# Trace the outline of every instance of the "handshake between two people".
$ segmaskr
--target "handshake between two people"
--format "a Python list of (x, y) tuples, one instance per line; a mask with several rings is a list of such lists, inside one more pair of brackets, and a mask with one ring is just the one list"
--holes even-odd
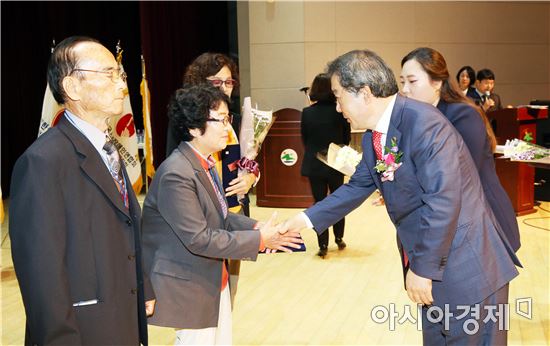
[(300, 249), (304, 242), (300, 235), (301, 230), (307, 227), (307, 224), (300, 214), (294, 216), (281, 223), (276, 223), (277, 213), (275, 211), (267, 222), (259, 222), (258, 226), (261, 233), (263, 243), (266, 249), (265, 253), (272, 253), (277, 252), (277, 250), (289, 253), (293, 252), (292, 249)]

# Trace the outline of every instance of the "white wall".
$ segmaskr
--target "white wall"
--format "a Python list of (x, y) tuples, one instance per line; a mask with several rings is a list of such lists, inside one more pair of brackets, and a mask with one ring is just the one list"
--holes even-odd
[(249, 88), (253, 101), (263, 109), (278, 109), (286, 107), (300, 109), (305, 106), (305, 96), (297, 89), (309, 85), (316, 74), (323, 71), (328, 61), (352, 49), (370, 49), (378, 53), (391, 67), (398, 77), (402, 57), (416, 47), (428, 46), (440, 51), (446, 59), (452, 77), (462, 65), (471, 65), (474, 69), (489, 68), (496, 72), (496, 92), (500, 94), (504, 104), (526, 104), (533, 98), (550, 99), (550, 2), (346, 2), (336, 1), (314, 2), (291, 2), (274, 0), (270, 2), (265, 1), (243, 2), (239, 6), (248, 6), (248, 18), (243, 18), (245, 10), (239, 12), (240, 29), (247, 26), (240, 24), (248, 21), (248, 37), (240, 38), (240, 45), (245, 45), (249, 50), (248, 54), (249, 66), (241, 66), (241, 70), (249, 71), (242, 79), (244, 89)]

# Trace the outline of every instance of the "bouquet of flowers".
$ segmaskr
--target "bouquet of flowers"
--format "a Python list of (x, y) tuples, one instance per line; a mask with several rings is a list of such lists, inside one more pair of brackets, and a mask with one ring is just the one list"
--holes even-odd
[(276, 118), (277, 117), (273, 117), (272, 111), (263, 111), (251, 107), (251, 97), (244, 98), (242, 116), (240, 135), (240, 141), (241, 155), (249, 160), (254, 160), (258, 154), (262, 144)]
[(347, 176), (351, 176), (354, 174), (356, 167), (359, 163), (361, 161), (362, 155), (349, 146), (338, 145), (334, 143), (330, 143), (327, 153), (325, 154), (321, 152), (317, 153), (317, 158), (324, 163)]
[[(240, 143), (241, 158), (232, 164), (232, 166), (238, 167), (239, 171), (238, 175), (241, 176), (246, 172), (252, 173), (259, 178), (259, 167), (258, 162), (254, 161), (260, 150), (261, 146), (276, 118), (272, 115), (273, 111), (262, 111), (251, 107), (251, 101), (250, 97), (246, 97), (243, 104), (240, 134)], [(238, 195), (239, 201), (245, 196)]]
[(507, 140), (504, 146), (497, 146), (496, 153), (502, 153), (504, 158), (510, 158), (511, 161), (538, 162), (541, 163), (550, 163), (550, 149), (531, 143), (522, 140), (516, 139), (511, 140)]

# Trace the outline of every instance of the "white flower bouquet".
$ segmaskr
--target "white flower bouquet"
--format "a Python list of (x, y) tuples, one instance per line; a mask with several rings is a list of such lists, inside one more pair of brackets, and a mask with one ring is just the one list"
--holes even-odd
[(271, 127), (276, 119), (273, 115), (273, 111), (262, 111), (256, 108), (252, 108), (250, 97), (246, 97), (243, 102), (243, 106), (240, 135), (240, 143), (241, 155), (249, 160), (254, 160), (258, 154), (265, 139)]
[(550, 149), (528, 142), (522, 140), (516, 139), (511, 140), (507, 140), (504, 146), (497, 146), (496, 153), (502, 153), (504, 158), (508, 158), (512, 161), (533, 162), (550, 164)]
[(339, 145), (334, 143), (330, 143), (326, 156), (322, 153), (317, 153), (317, 158), (324, 163), (347, 176), (351, 176), (354, 174), (356, 167), (359, 163), (363, 155), (352, 148), (348, 146)]

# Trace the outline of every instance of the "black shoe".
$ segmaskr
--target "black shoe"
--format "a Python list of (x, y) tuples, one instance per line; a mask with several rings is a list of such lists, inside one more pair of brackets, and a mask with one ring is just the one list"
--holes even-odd
[(325, 258), (327, 254), (328, 250), (327, 248), (320, 248), (317, 254), (317, 256), (322, 257), (320, 258)]
[(337, 245), (339, 250), (343, 250), (347, 246), (345, 242), (344, 243), (343, 239), (339, 238), (340, 239), (336, 239), (335, 241)]

